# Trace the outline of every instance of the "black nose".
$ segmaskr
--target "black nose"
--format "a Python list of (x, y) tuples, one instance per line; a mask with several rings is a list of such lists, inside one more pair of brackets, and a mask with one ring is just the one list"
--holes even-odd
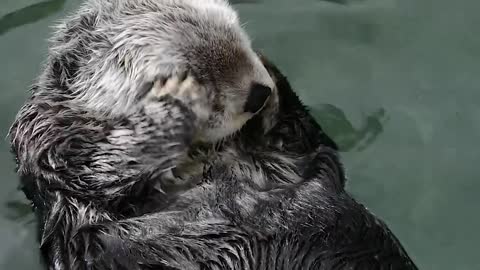
[(259, 111), (263, 106), (273, 91), (268, 87), (257, 83), (253, 83), (251, 87), (250, 92), (245, 105), (244, 110), (246, 112), (255, 113)]

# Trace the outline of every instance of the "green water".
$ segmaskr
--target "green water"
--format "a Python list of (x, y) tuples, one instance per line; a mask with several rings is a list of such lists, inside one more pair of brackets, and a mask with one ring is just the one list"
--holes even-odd
[[(341, 145), (345, 164), (349, 175), (349, 189), (357, 198), (388, 223), (421, 269), (444, 269), (467, 270), (479, 269), (480, 217), (478, 213), (480, 185), (480, 153), (477, 148), (480, 136), (480, 18), (480, 0), (343, 0), (346, 6), (315, 0), (261, 0), (236, 5), (256, 46), (277, 63), (326, 129)], [(0, 0), (0, 133), (3, 139), (17, 111), (27, 96), (27, 89), (39, 71), (47, 50), (46, 40), (51, 30), (49, 26), (77, 6), (79, 1), (55, 0), (43, 2), (33, 0)], [(33, 219), (20, 192), (16, 190), (17, 180), (6, 140), (0, 142), (1, 187), (0, 192), (0, 270), (34, 270), (40, 268)]]

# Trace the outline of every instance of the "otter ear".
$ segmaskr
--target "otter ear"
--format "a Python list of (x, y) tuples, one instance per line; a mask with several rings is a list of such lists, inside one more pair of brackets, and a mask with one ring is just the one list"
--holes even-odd
[(253, 83), (250, 89), (250, 90), (246, 103), (245, 102), (244, 112), (256, 113), (261, 110), (267, 101), (270, 96), (272, 92), (272, 90), (268, 87), (257, 83)]

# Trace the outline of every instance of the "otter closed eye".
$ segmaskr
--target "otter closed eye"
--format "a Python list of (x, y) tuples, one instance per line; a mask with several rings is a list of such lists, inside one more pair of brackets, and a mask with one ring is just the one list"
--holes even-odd
[(254, 83), (253, 83), (248, 97), (245, 105), (244, 110), (245, 112), (256, 113), (261, 110), (266, 102), (270, 96), (272, 92), (272, 90), (268, 87), (260, 84)]

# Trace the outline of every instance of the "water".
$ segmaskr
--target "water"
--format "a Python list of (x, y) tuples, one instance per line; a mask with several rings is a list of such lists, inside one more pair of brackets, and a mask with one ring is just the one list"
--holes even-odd
[[(237, 7), (255, 44), (281, 67), (320, 122), (342, 147), (344, 160), (349, 176), (349, 190), (362, 202), (389, 224), (421, 269), (445, 269), (468, 270), (480, 269), (478, 254), (480, 219), (478, 212), (480, 184), (480, 153), (477, 148), (480, 131), (480, 77), (480, 33), (479, 0), (332, 0), (328, 2), (317, 0), (259, 0), (237, 1)], [(78, 1), (64, 0), (39, 1), (33, 0), (3, 0), (0, 4), (0, 97), (0, 133), (4, 138), (15, 114), (27, 96), (27, 89), (39, 71), (47, 49), (46, 41), (51, 30), (49, 26), (77, 6)], [(21, 193), (16, 190), (17, 179), (13, 171), (14, 165), (6, 142), (1, 140), (0, 159), (2, 178), (0, 194), (0, 269), (40, 269), (33, 219)]]

